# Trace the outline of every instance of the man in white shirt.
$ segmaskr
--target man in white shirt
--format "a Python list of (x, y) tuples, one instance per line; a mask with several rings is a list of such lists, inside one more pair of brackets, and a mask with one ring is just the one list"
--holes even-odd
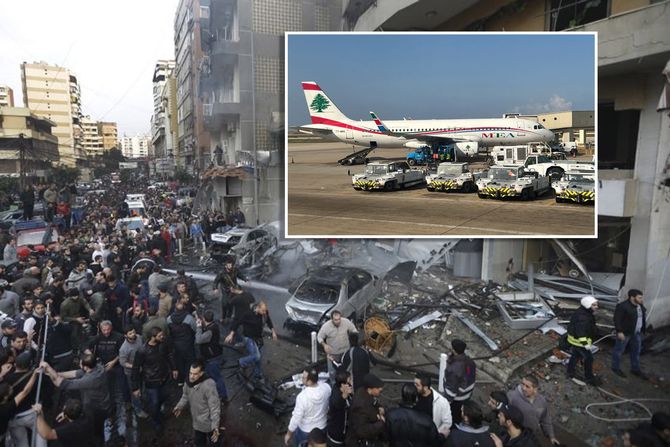
[(303, 371), (302, 382), (305, 387), (297, 396), (294, 409), (288, 427), (284, 440), (286, 446), (292, 445), (299, 446), (303, 444), (307, 439), (308, 435), (314, 428), (325, 429), (327, 425), (327, 420), (331, 387), (324, 383), (319, 383), (318, 378), (318, 371), (313, 368), (307, 368)]
[(334, 382), (335, 374), (337, 368), (342, 360), (342, 356), (350, 349), (349, 332), (356, 333), (358, 332), (353, 323), (348, 319), (342, 316), (340, 311), (334, 310), (331, 315), (331, 319), (321, 327), (317, 335), (317, 340), (322, 346), (327, 356), (327, 360), (328, 373), (332, 384)]

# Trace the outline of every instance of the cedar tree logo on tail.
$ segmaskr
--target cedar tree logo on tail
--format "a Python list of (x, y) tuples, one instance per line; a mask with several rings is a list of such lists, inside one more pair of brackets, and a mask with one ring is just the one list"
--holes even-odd
[(330, 101), (325, 97), (321, 94), (320, 93), (315, 96), (315, 97), (310, 106), (311, 109), (316, 112), (322, 112), (330, 106)]

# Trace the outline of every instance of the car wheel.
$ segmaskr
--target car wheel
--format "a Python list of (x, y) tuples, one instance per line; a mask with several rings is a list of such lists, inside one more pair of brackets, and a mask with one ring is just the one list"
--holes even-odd
[(407, 161), (410, 166), (415, 166), (417, 164), (415, 159), (411, 158), (408, 158)]

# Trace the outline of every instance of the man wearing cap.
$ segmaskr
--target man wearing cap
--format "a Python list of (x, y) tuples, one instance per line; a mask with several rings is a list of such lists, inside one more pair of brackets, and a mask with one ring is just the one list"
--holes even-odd
[(378, 399), (383, 389), (383, 382), (376, 376), (372, 374), (367, 374), (363, 380), (363, 387), (357, 390), (354, 394), (349, 414), (350, 426), (346, 434), (346, 439), (345, 443), (347, 446), (372, 445), (379, 439), (384, 432), (386, 421), (384, 408), (379, 405)]
[(581, 299), (581, 305), (573, 314), (570, 320), (567, 331), (567, 340), (570, 345), (571, 356), (567, 366), (567, 375), (570, 380), (575, 379), (575, 371), (578, 360), (583, 359), (585, 378), (586, 383), (593, 385), (598, 385), (599, 381), (594, 377), (592, 368), (593, 364), (592, 343), (596, 333), (594, 310), (598, 308), (598, 302), (593, 296), (586, 296)]
[(535, 447), (539, 444), (531, 431), (524, 428), (524, 416), (520, 409), (514, 406), (503, 406), (498, 413), (498, 421), (502, 427), (506, 430), (506, 433), (500, 437), (492, 433), (491, 435), (496, 447)]
[(327, 425), (327, 420), (331, 388), (325, 383), (319, 382), (318, 371), (314, 368), (305, 368), (302, 374), (302, 381), (304, 388), (296, 398), (295, 405), (284, 440), (285, 445), (289, 446), (292, 440), (294, 446), (302, 446), (307, 439), (308, 434), (315, 428), (325, 429)]
[(11, 340), (12, 336), (16, 333), (18, 326), (16, 322), (12, 318), (8, 318), (3, 320), (0, 326), (1, 330), (0, 335), (0, 348), (9, 348), (11, 344)]
[(643, 303), (643, 292), (634, 288), (628, 291), (628, 299), (616, 305), (614, 316), (614, 323), (617, 335), (615, 347), (612, 353), (612, 369), (614, 373), (623, 378), (626, 377), (621, 368), (621, 358), (627, 346), (629, 347), (630, 361), (630, 369), (632, 374), (637, 376), (644, 380), (648, 379), (647, 375), (641, 371), (640, 362), (640, 355), (642, 340), (642, 336), (645, 332), (646, 324), (646, 309)]
[(469, 400), (472, 395), (475, 383), (476, 375), (476, 364), (465, 354), (466, 344), (463, 340), (455, 339), (451, 342), (452, 350), (447, 362), (447, 366), (445, 371), (444, 384), (445, 394), (450, 403), (453, 424), (461, 423), (461, 407), (463, 403)]

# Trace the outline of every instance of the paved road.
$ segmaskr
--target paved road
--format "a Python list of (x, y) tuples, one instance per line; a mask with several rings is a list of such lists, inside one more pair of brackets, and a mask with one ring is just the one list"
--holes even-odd
[[(530, 202), (489, 200), (479, 199), (476, 194), (431, 193), (420, 187), (388, 193), (355, 191), (351, 186), (350, 174), (361, 172), (362, 166), (339, 166), (335, 161), (351, 151), (351, 147), (338, 143), (289, 143), (288, 168), (288, 234), (312, 237), (335, 235), (380, 235), (390, 236), (443, 235), (453, 237), (476, 236), (496, 236), (593, 235), (595, 231), (595, 208), (571, 204), (557, 204), (551, 194)], [(370, 159), (402, 159), (407, 151), (403, 149), (378, 149)]]

